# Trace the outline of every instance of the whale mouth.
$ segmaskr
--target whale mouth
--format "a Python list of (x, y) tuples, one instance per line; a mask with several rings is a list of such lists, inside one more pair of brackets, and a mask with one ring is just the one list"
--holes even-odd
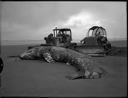
[(23, 53), (20, 55), (20, 59), (31, 59), (32, 57), (31, 53)]
[(29, 50), (28, 50), (21, 54), (20, 57), (22, 59), (34, 59), (35, 53), (36, 55), (35, 51), (36, 53), (35, 49), (31, 49)]

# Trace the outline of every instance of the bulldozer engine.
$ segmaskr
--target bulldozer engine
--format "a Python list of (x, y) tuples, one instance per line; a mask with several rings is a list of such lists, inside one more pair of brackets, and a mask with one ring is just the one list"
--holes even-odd
[(101, 45), (104, 49), (106, 51), (110, 49), (111, 49), (111, 45), (109, 41), (108, 41), (106, 37), (102, 36), (99, 36), (97, 39), (98, 45)]
[(52, 33), (48, 35), (49, 36), (44, 38), (47, 44), (52, 45), (54, 44), (54, 38)]

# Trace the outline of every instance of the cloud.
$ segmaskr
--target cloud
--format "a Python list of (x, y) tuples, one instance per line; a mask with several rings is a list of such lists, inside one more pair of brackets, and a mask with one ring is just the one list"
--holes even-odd
[[(79, 13), (77, 13), (70, 16), (67, 20), (63, 21), (62, 21), (58, 23), (60, 27), (67, 27), (71, 28), (73, 34), (72, 35), (74, 40), (80, 40), (85, 37), (86, 37), (86, 33), (88, 32), (89, 28), (91, 28), (93, 26), (101, 26), (105, 28), (107, 32), (108, 38), (125, 38), (126, 34), (126, 25), (124, 24), (125, 22), (125, 16), (124, 18), (123, 14), (119, 14), (117, 17), (116, 15), (117, 15), (117, 10), (116, 13), (109, 11), (111, 12), (107, 17), (106, 13), (105, 15), (101, 13), (99, 14), (98, 12), (93, 13), (92, 11), (83, 10)], [(124, 33), (119, 33), (122, 32)], [(118, 16), (120, 16), (119, 18)], [(121, 15), (122, 17), (121, 19)]]
[(97, 26), (102, 26), (103, 23), (102, 23), (104, 19), (97, 17), (96, 16), (96, 15), (91, 13), (91, 12), (86, 11), (82, 11), (80, 12), (70, 16), (67, 20), (58, 22), (58, 25), (61, 27), (67, 27), (71, 28), (73, 35), (72, 33), (73, 39), (74, 40), (80, 40), (85, 37), (87, 32), (91, 27), (96, 25)]
[(126, 23), (127, 19), (126, 18), (126, 3), (122, 2), (108, 2), (110, 3), (104, 2), (97, 2), (99, 3), (93, 2), (43, 2), (37, 2), (39, 3), (31, 2), (4, 2), (3, 4), (2, 2), (1, 16), (0, 16), (2, 21), (1, 23), (2, 39), (7, 39), (14, 40), (12, 39), (19, 40), (29, 39), (32, 40), (41, 40), (50, 33), (51, 33), (53, 28), (57, 26), (58, 27), (67, 27), (71, 28), (72, 32), (73, 39), (81, 39), (86, 36), (86, 34), (89, 28), (95, 25), (103, 26), (107, 31), (108, 35), (108, 37), (126, 37), (127, 33), (126, 32), (126, 27), (127, 29)]
[(93, 18), (96, 17), (92, 14), (88, 12), (81, 12), (75, 15), (70, 16), (68, 20), (64, 23), (64, 26), (69, 26), (74, 28), (85, 27), (87, 28), (92, 26), (95, 25), (101, 26), (101, 21), (97, 19)]

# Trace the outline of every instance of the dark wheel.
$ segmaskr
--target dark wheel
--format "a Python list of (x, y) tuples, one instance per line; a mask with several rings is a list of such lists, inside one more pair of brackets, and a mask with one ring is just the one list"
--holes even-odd
[(112, 48), (110, 43), (108, 43), (104, 46), (105, 52), (106, 50), (106, 55), (112, 54), (111, 53), (111, 48)]
[(111, 48), (111, 44), (110, 43), (106, 43), (104, 47), (105, 47), (105, 50), (110, 50)]
[(0, 56), (0, 73), (2, 73), (3, 67), (4, 66), (2, 58)]
[(111, 49), (111, 44), (109, 42), (107, 45), (108, 50), (109, 49)]

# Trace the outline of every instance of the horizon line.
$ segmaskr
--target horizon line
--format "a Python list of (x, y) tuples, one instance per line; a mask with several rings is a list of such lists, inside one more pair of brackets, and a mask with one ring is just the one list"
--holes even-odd
[[(27, 39), (19, 40), (7, 39), (1, 39), (1, 41), (46, 41), (42, 39), (39, 40), (35, 39)], [(127, 40), (127, 38), (106, 38), (109, 40)], [(76, 40), (83, 40), (81, 39), (74, 39), (71, 41)]]

